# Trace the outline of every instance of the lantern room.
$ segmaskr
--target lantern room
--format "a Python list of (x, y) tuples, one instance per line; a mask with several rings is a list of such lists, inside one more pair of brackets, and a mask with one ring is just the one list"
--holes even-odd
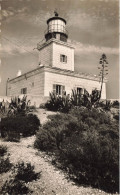
[(66, 20), (60, 17), (59, 16), (57, 12), (53, 12), (55, 13), (55, 16), (51, 18), (48, 19), (47, 22), (48, 27), (45, 33), (45, 37), (46, 41), (47, 41), (52, 38), (53, 38), (63, 41), (63, 42), (67, 42), (68, 34), (66, 28)]

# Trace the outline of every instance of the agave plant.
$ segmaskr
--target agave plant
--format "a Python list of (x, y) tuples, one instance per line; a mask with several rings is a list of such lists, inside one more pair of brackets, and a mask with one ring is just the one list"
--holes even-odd
[(76, 90), (72, 90), (72, 92), (71, 101), (74, 106), (81, 106), (83, 103), (83, 95), (82, 94), (77, 92)]
[(14, 116), (18, 114), (26, 114), (26, 113), (29, 109), (30, 104), (30, 100), (27, 100), (27, 96), (23, 96), (23, 97), (21, 100), (19, 97), (15, 97), (11, 98), (11, 102), (9, 106), (8, 116)]

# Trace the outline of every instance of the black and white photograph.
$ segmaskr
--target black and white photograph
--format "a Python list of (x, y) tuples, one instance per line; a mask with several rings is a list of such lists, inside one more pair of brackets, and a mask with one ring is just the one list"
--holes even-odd
[(0, 195), (119, 195), (119, 109), (119, 45), (119, 0), (0, 0), (0, 104)]

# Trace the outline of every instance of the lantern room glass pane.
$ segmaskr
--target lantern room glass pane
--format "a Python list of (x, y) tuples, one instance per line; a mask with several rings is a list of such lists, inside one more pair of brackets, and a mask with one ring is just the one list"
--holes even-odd
[(67, 32), (65, 30), (65, 25), (64, 21), (63, 21), (59, 19), (54, 19), (56, 20), (51, 20), (48, 25), (48, 31), (51, 32), (65, 32), (63, 33)]

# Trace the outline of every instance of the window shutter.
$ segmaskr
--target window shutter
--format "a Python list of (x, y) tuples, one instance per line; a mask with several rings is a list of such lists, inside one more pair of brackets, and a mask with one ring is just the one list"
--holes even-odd
[(53, 84), (53, 93), (56, 94), (56, 86), (57, 85)]
[(62, 95), (65, 95), (65, 86), (62, 86)]
[(67, 56), (65, 56), (65, 61), (67, 64)]
[(62, 55), (60, 55), (60, 62), (62, 62)]
[(28, 89), (24, 88), (24, 94), (27, 94), (27, 90)]

